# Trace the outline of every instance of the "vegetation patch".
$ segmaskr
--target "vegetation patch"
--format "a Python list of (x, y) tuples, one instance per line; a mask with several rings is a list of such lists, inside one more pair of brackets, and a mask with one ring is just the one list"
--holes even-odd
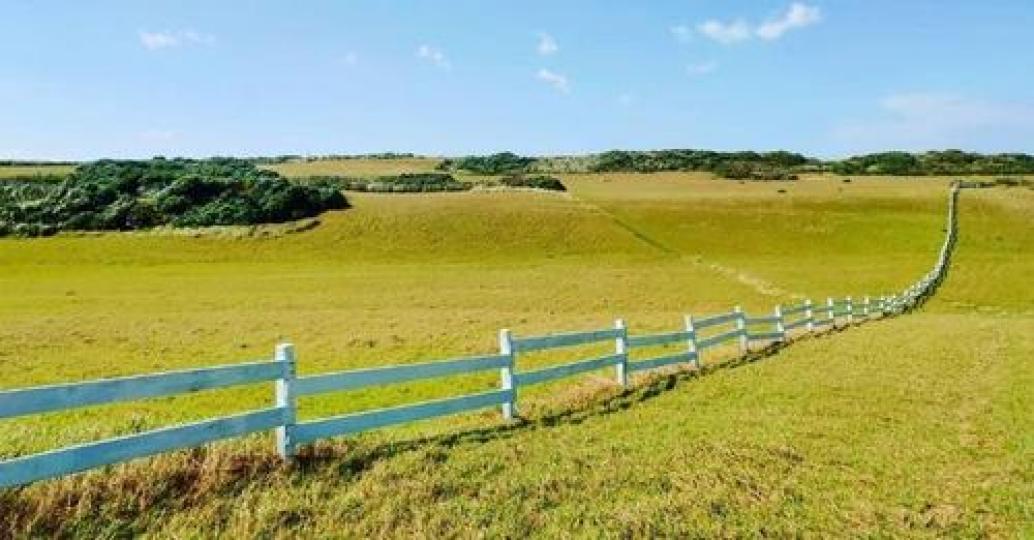
[(959, 150), (921, 152), (917, 154), (902, 152), (886, 152), (855, 156), (842, 160), (829, 163), (828, 170), (838, 174), (916, 175), (975, 174), (1034, 174), (1034, 156), (1016, 153), (994, 154), (982, 154), (966, 152)]
[(397, 175), (380, 176), (372, 179), (344, 176), (312, 176), (298, 179), (298, 181), (310, 185), (331, 185), (343, 190), (380, 193), (408, 193), (431, 192), (464, 191), (471, 189), (472, 183), (458, 181), (449, 173), (405, 173)]
[(47, 181), (19, 179), (0, 183), (0, 235), (42, 236), (68, 230), (134, 230), (166, 225), (178, 227), (203, 227), (219, 225), (248, 225), (285, 222), (314, 216), (326, 210), (346, 208), (349, 204), (337, 188), (329, 184), (299, 185), (288, 181), (275, 172), (258, 169), (248, 161), (229, 158), (215, 158), (203, 160), (154, 158), (146, 161), (126, 161), (104, 160), (79, 166), (66, 178), (51, 178)]
[(441, 170), (465, 171), (474, 174), (485, 175), (517, 174), (527, 171), (530, 166), (536, 162), (538, 158), (520, 156), (511, 152), (503, 152), (485, 156), (470, 156), (459, 158), (444, 159), (437, 167)]
[(562, 182), (556, 177), (545, 175), (510, 175), (502, 178), (500, 181), (504, 186), (510, 187), (539, 189), (555, 191), (567, 191)]

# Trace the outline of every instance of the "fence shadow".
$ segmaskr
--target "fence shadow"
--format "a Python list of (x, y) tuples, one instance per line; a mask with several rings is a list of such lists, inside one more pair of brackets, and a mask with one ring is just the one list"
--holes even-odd
[(578, 404), (564, 403), (564, 409), (530, 417), (520, 416), (507, 423), (405, 440), (380, 443), (367, 447), (339, 442), (323, 442), (310, 445), (300, 451), (292, 467), (300, 474), (311, 474), (332, 467), (347, 475), (359, 475), (380, 462), (411, 452), (433, 448), (448, 449), (510, 439), (518, 435), (538, 430), (580, 424), (592, 418), (606, 417), (659, 397), (683, 384), (726, 371), (741, 368), (776, 356), (791, 344), (811, 340), (828, 338), (853, 327), (881, 321), (888, 317), (868, 319), (811, 333), (804, 333), (790, 337), (784, 342), (775, 342), (737, 357), (713, 360), (700, 368), (684, 367), (657, 373), (647, 373), (636, 377), (634, 384), (623, 390), (611, 385), (592, 388), (592, 394)]

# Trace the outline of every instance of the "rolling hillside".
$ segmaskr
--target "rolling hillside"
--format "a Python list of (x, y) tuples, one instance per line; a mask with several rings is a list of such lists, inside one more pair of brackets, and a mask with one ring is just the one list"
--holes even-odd
[[(807, 340), (753, 363), (639, 380), (635, 390), (620, 394), (608, 378), (591, 376), (532, 392), (523, 423), (503, 427), (494, 411), (316, 445), (294, 471), (280, 468), (266, 437), (162, 457), (0, 494), (9, 533), (264, 535), (279, 532), (357, 535), (532, 535), (551, 536), (578, 529), (589, 535), (714, 535), (836, 533), (848, 527), (871, 535), (1030, 535), (1033, 423), (1028, 389), (1034, 378), (1034, 299), (1023, 278), (1034, 266), (1034, 191), (997, 189), (964, 192), (961, 201), (961, 239), (951, 273), (937, 297), (916, 314)], [(0, 241), (1, 284), (9, 300), (0, 307), (5, 387), (236, 361), (268, 355), (277, 339), (287, 337), (298, 345), (303, 373), (490, 351), (499, 327), (521, 333), (595, 327), (623, 315), (634, 332), (673, 328), (685, 311), (703, 314), (742, 304), (750, 311), (797, 298), (896, 290), (932, 263), (941, 234), (945, 180), (840, 182), (816, 177), (793, 184), (737, 184), (689, 174), (582, 176), (565, 177), (572, 194), (496, 193), (353, 197), (356, 210), (329, 215), (311, 232), (271, 237), (183, 237), (134, 234)], [(6, 455), (250, 407), (272, 399), (268, 386), (121, 406), (0, 424)], [(303, 417), (495, 385), (488, 377), (336, 395), (303, 404)]]

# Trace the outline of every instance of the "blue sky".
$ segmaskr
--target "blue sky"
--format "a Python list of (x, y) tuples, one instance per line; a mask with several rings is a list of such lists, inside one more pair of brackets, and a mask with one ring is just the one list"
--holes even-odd
[(965, 1), (946, 0), (566, 1), (263, 2), (51, 1), (5, 0), (0, 15), (0, 158), (65, 158), (352, 153), (395, 151), (450, 155), (508, 150), (529, 154), (577, 153), (617, 148), (787, 149), (827, 157), (885, 149), (960, 148), (979, 151), (1034, 151), (1034, 3), (1029, 0)]

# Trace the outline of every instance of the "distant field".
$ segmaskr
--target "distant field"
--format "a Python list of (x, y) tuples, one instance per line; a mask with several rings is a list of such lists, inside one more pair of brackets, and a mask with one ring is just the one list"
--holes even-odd
[[(301, 534), (416, 535), (470, 534), (479, 527), (504, 536), (553, 535), (580, 526), (597, 533), (701, 535), (826, 533), (853, 528), (872, 535), (1018, 535), (1031, 513), (1031, 402), (1034, 296), (1023, 280), (1034, 268), (1034, 191), (995, 189), (963, 193), (960, 253), (944, 290), (922, 313), (803, 343), (763, 362), (693, 379), (665, 380), (617, 399), (609, 377), (592, 376), (527, 393), (529, 425), (502, 430), (495, 411), (373, 433), (320, 446), (327, 457), (298, 472), (259, 472), (275, 464), (268, 437), (139, 463), (0, 495), (0, 508), (18, 508), (18, 516), (63, 514), (62, 524), (83, 534), (121, 533), (259, 535), (284, 528)], [(113, 234), (28, 240), (0, 238), (0, 363), (0, 388), (249, 360), (269, 355), (279, 338), (297, 343), (301, 373), (491, 352), (500, 327), (522, 334), (606, 326), (623, 315), (634, 332), (677, 328), (683, 313), (709, 314), (739, 303), (750, 311), (801, 298), (898, 290), (932, 265), (942, 234), (947, 179), (916, 180), (807, 178), (795, 183), (738, 183), (696, 174), (565, 175), (570, 193), (484, 192), (424, 195), (349, 195), (355, 209), (324, 215), (314, 231), (268, 238), (200, 237)], [(0, 423), (0, 457), (269, 404), (272, 392), (266, 385)], [(492, 387), (497, 376), (489, 375), (303, 400), (303, 418)], [(115, 490), (132, 492), (143, 512), (120, 513)], [(413, 440), (467, 429), (482, 430), (413, 444)], [(52, 520), (40, 519), (35, 530), (44, 534)], [(528, 365), (559, 361), (547, 355)]]
[(70, 173), (76, 167), (69, 165), (52, 165), (24, 166), (0, 165), (0, 179), (21, 176), (41, 175), (52, 174), (64, 175)]
[(285, 176), (292, 177), (331, 175), (367, 177), (386, 175), (395, 175), (412, 172), (426, 172), (435, 170), (435, 166), (442, 160), (431, 158), (376, 159), (355, 158), (355, 159), (303, 161), (264, 166), (264, 167), (276, 171)]

